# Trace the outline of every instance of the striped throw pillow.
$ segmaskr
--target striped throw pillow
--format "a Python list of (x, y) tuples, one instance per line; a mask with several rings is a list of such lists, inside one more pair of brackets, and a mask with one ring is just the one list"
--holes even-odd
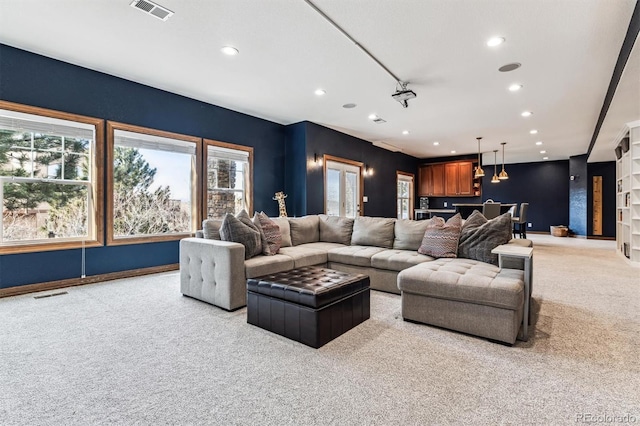
[(432, 224), (428, 225), (424, 234), (418, 253), (430, 256), (436, 258), (457, 258), (458, 243), (462, 226), (462, 219), (460, 214), (456, 214), (445, 222), (443, 218), (436, 218), (440, 220), (434, 220)]

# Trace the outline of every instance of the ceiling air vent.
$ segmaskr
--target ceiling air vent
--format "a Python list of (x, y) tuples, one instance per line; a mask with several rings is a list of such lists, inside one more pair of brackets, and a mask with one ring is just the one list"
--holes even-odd
[(387, 121), (379, 117), (377, 117), (372, 120), (373, 122), (374, 120), (374, 122), (379, 124), (384, 123)]
[(165, 21), (175, 13), (159, 5), (148, 0), (134, 0), (130, 5), (133, 7), (153, 16), (164, 21)]

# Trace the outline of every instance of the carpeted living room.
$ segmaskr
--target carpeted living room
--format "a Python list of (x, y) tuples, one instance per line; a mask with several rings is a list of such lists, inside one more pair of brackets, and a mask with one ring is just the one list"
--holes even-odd
[(290, 425), (423, 424), (632, 424), (640, 422), (640, 70), (640, 0), (600, 0), (525, 2), (506, 0), (212, 0), (193, 2), (169, 0), (1, 1), (0, 6), (0, 297), (0, 425), (186, 424)]
[(372, 291), (370, 319), (317, 350), (246, 323), (246, 308), (229, 312), (181, 295), (177, 271), (69, 288), (66, 295), (37, 299), (28, 294), (0, 300), (1, 342), (2, 424), (493, 424), (572, 424), (590, 419), (626, 419), (626, 423), (638, 422), (640, 368), (637, 361), (639, 315), (637, 307), (639, 271), (615, 254), (614, 242), (532, 235), (535, 247), (534, 306), (534, 331), (528, 343), (519, 341), (512, 347), (444, 329), (403, 321), (400, 315), (400, 295)]

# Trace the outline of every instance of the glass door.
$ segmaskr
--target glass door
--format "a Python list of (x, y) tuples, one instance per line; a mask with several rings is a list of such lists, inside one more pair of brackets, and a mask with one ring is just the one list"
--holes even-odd
[(325, 211), (327, 215), (336, 216), (355, 217), (360, 214), (360, 195), (361, 167), (356, 165), (330, 160), (326, 161), (325, 182)]

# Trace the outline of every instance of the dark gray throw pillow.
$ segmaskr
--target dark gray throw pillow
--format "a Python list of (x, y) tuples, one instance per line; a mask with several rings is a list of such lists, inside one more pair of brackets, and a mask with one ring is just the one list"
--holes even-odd
[(262, 252), (261, 237), (260, 232), (251, 221), (247, 213), (243, 210), (237, 217), (227, 213), (223, 219), (220, 229), (220, 236), (223, 241), (229, 241), (243, 244), (245, 247), (245, 260), (255, 256)]
[(506, 213), (488, 221), (477, 209), (469, 217), (465, 222), (461, 231), (458, 247), (458, 257), (473, 259), (491, 264), (498, 265), (498, 256), (491, 253), (492, 249), (500, 245), (508, 243), (511, 238), (512, 232), (511, 214)]

